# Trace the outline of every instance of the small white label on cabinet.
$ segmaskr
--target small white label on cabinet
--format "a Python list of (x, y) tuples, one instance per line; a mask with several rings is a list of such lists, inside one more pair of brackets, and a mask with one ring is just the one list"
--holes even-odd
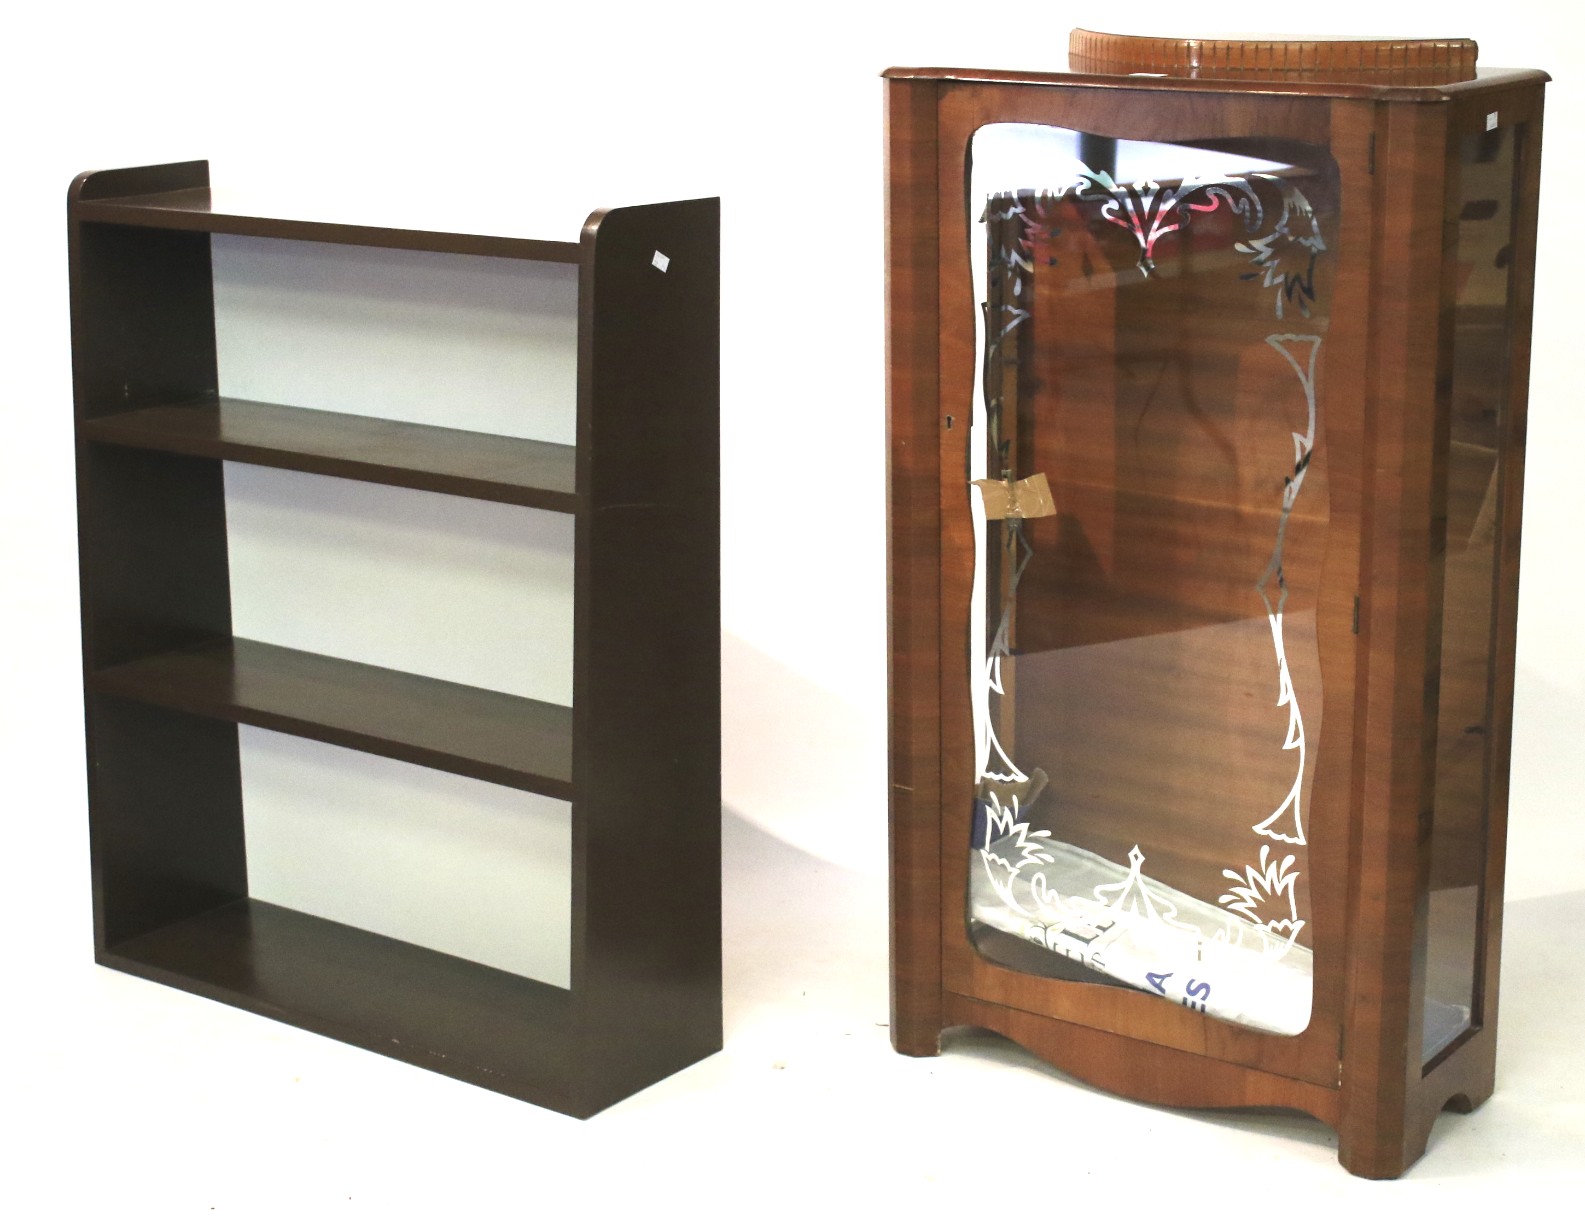
[(659, 250), (655, 250), (652, 260), (652, 264), (663, 273), (667, 271), (670, 263), (670, 258)]
[(1485, 127), (1488, 132), (1494, 130), (1498, 127), (1499, 119), (1499, 111), (1493, 111), (1486, 114), (1486, 120)]

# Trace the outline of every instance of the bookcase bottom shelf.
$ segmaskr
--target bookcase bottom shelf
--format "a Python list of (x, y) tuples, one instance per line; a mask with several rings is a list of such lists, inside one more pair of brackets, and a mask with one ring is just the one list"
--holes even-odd
[(259, 900), (242, 899), (106, 948), (98, 960), (106, 966), (200, 995), (546, 1107), (581, 1116), (593, 1111), (574, 1108), (577, 1089), (570, 1074), (578, 1060), (571, 992), (527, 978)]

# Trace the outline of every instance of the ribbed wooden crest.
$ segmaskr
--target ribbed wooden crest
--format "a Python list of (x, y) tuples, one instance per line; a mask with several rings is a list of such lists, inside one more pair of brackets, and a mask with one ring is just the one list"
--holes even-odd
[(1383, 84), (1432, 84), (1474, 79), (1478, 44), (1469, 39), (1380, 39), (1329, 37), (1298, 39), (1174, 38), (1109, 34), (1075, 28), (1070, 35), (1070, 69), (1087, 74), (1152, 74), (1186, 78), (1352, 82)]

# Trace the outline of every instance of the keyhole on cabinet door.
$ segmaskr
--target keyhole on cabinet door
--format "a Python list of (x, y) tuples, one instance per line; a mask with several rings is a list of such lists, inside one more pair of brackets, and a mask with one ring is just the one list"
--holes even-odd
[(946, 415), (945, 420), (946, 429), (950, 431), (953, 427), (954, 419), (952, 415)]

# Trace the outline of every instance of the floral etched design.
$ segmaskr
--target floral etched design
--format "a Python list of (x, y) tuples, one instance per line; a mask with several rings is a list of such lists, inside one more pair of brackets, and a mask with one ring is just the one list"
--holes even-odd
[[(1303, 795), (1308, 759), (1304, 715), (1286, 651), (1283, 616), (1289, 594), (1282, 560), (1289, 518), (1303, 487), (1317, 441), (1316, 374), (1320, 335), (1276, 332), (1265, 343), (1292, 369), (1300, 385), (1304, 422), (1292, 429), (1292, 462), (1281, 474), (1280, 511), (1270, 558), (1250, 586), (1265, 608), (1277, 671), (1275, 706), (1288, 715), (1282, 750), (1293, 753), (1294, 777), (1284, 799), (1250, 825), (1253, 834), (1263, 838), (1257, 862), (1220, 871), (1231, 885), (1219, 898), (1220, 922), (1186, 896), (1182, 916), (1173, 889), (1144, 876), (1146, 856), (1137, 843), (1128, 852), (1129, 870), (1120, 880), (1067, 891), (1057, 890), (1058, 854), (1071, 847), (1034, 828), (1027, 815), (1048, 781), (1043, 771), (1023, 772), (998, 735), (999, 706), (1008, 691), (1003, 677), (1019, 584), (1035, 555), (1022, 519), (1000, 518), (1002, 562), (1000, 615), (984, 640), (975, 711), (977, 771), (975, 846), (991, 891), (1018, 917), (1034, 918), (1043, 928), (1031, 938), (1095, 968), (1106, 969), (1093, 952), (1071, 950), (1075, 932), (1087, 942), (1142, 926), (1163, 942), (1186, 941), (1201, 955), (1219, 948), (1254, 950), (1257, 958), (1281, 960), (1307, 923), (1299, 914), (1300, 858), (1292, 851), (1275, 851), (1272, 843), (1305, 846)], [(1015, 338), (1031, 317), (1036, 267), (1057, 261), (1064, 224), (1099, 220), (1129, 233), (1138, 248), (1137, 269), (1147, 280), (1159, 276), (1156, 257), (1164, 237), (1187, 233), (1201, 217), (1220, 212), (1243, 234), (1232, 239), (1232, 249), (1248, 257), (1250, 269), (1238, 277), (1272, 291), (1273, 311), (1280, 322), (1292, 308), (1308, 319), (1317, 293), (1316, 268), (1327, 248), (1314, 209), (1290, 176), (1259, 172), (1220, 177), (1121, 183), (1110, 173), (1084, 167), (1065, 189), (1002, 194), (989, 199), (985, 216), (1003, 235), (989, 249), (983, 373), (984, 437), (991, 475), (1013, 484), (1010, 433), (1017, 424), (1003, 395), (1001, 368), (1016, 363)], [(1167, 972), (1151, 972), (1130, 982), (1168, 996)], [(981, 548), (975, 578), (985, 578)], [(1178, 989), (1184, 1004), (1205, 1010)]]

